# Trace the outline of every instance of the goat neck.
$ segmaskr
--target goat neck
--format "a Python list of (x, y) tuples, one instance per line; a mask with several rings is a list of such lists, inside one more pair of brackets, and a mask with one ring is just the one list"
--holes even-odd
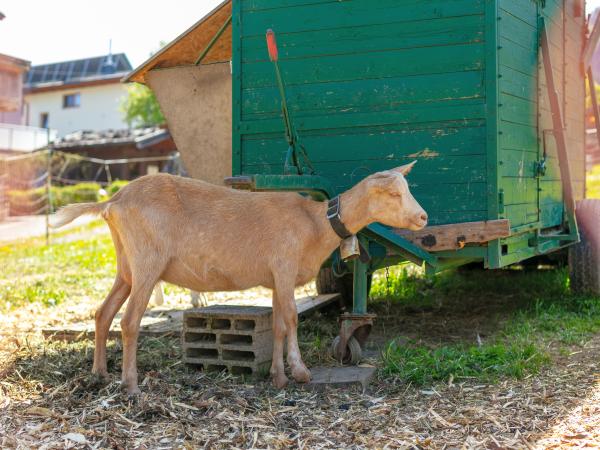
[[(368, 197), (366, 194), (366, 187), (360, 182), (359, 184), (340, 195), (340, 201), (341, 219), (344, 224), (350, 233), (355, 234), (373, 221), (371, 217), (368, 205)], [(319, 226), (320, 234), (322, 238), (321, 247), (329, 254), (340, 244), (341, 238), (336, 234), (327, 218), (327, 202), (317, 202), (315, 210), (316, 222)]]

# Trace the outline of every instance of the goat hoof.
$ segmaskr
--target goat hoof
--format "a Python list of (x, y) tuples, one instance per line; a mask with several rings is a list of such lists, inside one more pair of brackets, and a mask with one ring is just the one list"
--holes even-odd
[(273, 379), (273, 384), (277, 389), (281, 389), (285, 388), (288, 383), (288, 378), (284, 375), (280, 375), (282, 376), (274, 376)]
[(92, 370), (91, 375), (93, 378), (99, 381), (105, 382), (109, 382), (110, 381), (110, 377), (108, 371), (104, 370)]
[(137, 400), (141, 395), (141, 390), (137, 387), (134, 388), (126, 390), (127, 395), (130, 400)]
[(137, 397), (141, 395), (141, 391), (137, 385), (138, 384), (134, 385), (126, 384), (128, 383), (122, 381), (122, 388), (128, 396), (129, 398), (133, 398)]
[(292, 376), (295, 381), (299, 383), (306, 383), (310, 382), (311, 378), (311, 372), (304, 366), (300, 366), (293, 369), (292, 370)]

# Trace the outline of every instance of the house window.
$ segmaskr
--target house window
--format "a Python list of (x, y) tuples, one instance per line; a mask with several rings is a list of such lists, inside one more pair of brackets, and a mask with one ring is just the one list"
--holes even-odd
[(72, 94), (68, 94), (63, 96), (63, 108), (70, 108), (79, 107), (80, 105), (80, 93), (76, 93)]
[(48, 128), (49, 126), (49, 113), (45, 112), (40, 114), (40, 128)]

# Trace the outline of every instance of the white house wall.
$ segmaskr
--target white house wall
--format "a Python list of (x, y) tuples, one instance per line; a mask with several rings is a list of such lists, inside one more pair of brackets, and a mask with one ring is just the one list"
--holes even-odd
[[(127, 93), (126, 86), (120, 83), (114, 83), (105, 85), (81, 87), (82, 88), (58, 90), (28, 94), (25, 98), (27, 110), (27, 124), (31, 126), (41, 126), (41, 113), (49, 113), (48, 127), (57, 130), (59, 138), (72, 132), (82, 130), (91, 130), (95, 131), (111, 129), (120, 129), (127, 128), (127, 124), (123, 119), (122, 114), (119, 108), (122, 99)], [(63, 108), (63, 95), (80, 93), (80, 107)]]

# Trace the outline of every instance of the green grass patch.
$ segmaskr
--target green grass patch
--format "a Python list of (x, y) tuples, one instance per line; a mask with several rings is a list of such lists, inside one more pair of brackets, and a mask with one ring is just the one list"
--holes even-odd
[(418, 385), (422, 385), (438, 381), (459, 380), (467, 378), (475, 378), (491, 381), (502, 376), (521, 378), (527, 374), (536, 372), (549, 361), (549, 357), (538, 349), (533, 343), (517, 343), (507, 344), (499, 343), (480, 346), (466, 346), (462, 345), (446, 346), (430, 349), (409, 344), (402, 345), (392, 342), (383, 353), (384, 368), (383, 372), (387, 375), (392, 375), (400, 378), (404, 381)]
[[(383, 375), (419, 385), (456, 379), (475, 378), (488, 381), (508, 376), (519, 378), (536, 373), (552, 360), (553, 350), (559, 355), (564, 348), (575, 345), (582, 345), (595, 333), (600, 332), (600, 300), (596, 297), (581, 297), (572, 295), (568, 289), (568, 269), (526, 271), (522, 270), (446, 272), (427, 279), (422, 272), (408, 266), (391, 269), (388, 279), (380, 274), (373, 281), (372, 296), (376, 299), (374, 306), (391, 314), (401, 315), (408, 311), (424, 311), (433, 316), (428, 328), (419, 332), (418, 338), (409, 341), (391, 340), (383, 352)], [(436, 333), (437, 322), (443, 324), (457, 322), (460, 327), (461, 319), (467, 329), (447, 331), (449, 335), (463, 334), (457, 341)], [(480, 328), (482, 320), (486, 324), (484, 338), (479, 338), (479, 328), (468, 329), (470, 323), (478, 323)]]
[(92, 233), (85, 239), (61, 242), (56, 242), (72, 233), (81, 233), (90, 232), (103, 224), (98, 220), (85, 226), (54, 234), (50, 237), (53, 242), (50, 246), (46, 246), (43, 238), (34, 238), (11, 244), (6, 244), (0, 247), (0, 267), (4, 268), (0, 282), (0, 311), (7, 311), (27, 303), (40, 303), (46, 306), (54, 306), (64, 302), (67, 298), (74, 299), (84, 296), (96, 296), (100, 300), (105, 296), (112, 283), (116, 268), (114, 248), (110, 236), (105, 233)]

